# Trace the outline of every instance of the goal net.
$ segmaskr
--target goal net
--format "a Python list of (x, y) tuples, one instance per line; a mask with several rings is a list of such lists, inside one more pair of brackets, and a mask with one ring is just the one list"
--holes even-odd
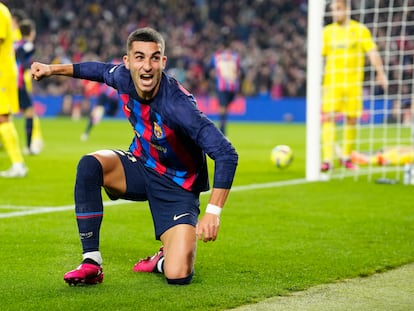
[[(323, 152), (322, 137), (322, 122), (326, 114), (321, 115), (322, 99), (326, 100), (326, 93), (323, 97), (323, 80), (326, 73), (326, 57), (322, 57), (323, 35), (323, 28), (333, 22), (332, 1), (309, 1), (308, 14), (308, 41), (307, 101), (306, 176), (308, 180), (319, 180), (349, 177), (357, 179), (402, 181), (403, 164), (412, 163), (414, 155), (413, 147), (414, 145), (412, 104), (414, 100), (413, 90), (414, 78), (414, 0), (345, 0), (349, 10), (350, 18), (366, 26), (369, 30), (378, 50), (388, 81), (388, 87), (383, 89), (377, 81), (377, 72), (370, 60), (368, 53), (364, 53), (365, 64), (362, 68), (364, 76), (362, 83), (362, 92), (363, 110), (355, 125), (355, 132), (353, 140), (348, 142), (349, 136), (346, 132), (346, 114), (340, 112), (331, 116), (334, 124), (331, 135), (331, 147), (333, 151), (332, 168), (325, 172), (321, 172)], [(345, 159), (342, 147), (345, 142), (350, 144), (353, 150), (345, 157), (351, 159), (356, 169), (345, 168), (343, 164)], [(329, 44), (340, 44), (341, 34), (331, 33), (336, 38)], [(336, 94), (332, 101), (343, 99)], [(342, 44), (347, 45), (351, 40), (344, 39)], [(350, 88), (358, 88), (358, 82), (354, 83)], [(343, 75), (349, 74), (344, 70)]]

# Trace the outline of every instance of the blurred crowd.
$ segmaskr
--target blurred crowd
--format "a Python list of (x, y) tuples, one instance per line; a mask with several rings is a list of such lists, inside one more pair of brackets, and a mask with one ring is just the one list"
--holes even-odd
[[(242, 61), (242, 94), (249, 96), (269, 96), (273, 98), (305, 96), (306, 37), (307, 13), (305, 0), (241, 0), (233, 1), (211, 0), (98, 0), (91, 1), (79, 0), (66, 1), (50, 0), (33, 0), (29, 1), (11, 0), (5, 2), (11, 10), (15, 8), (24, 9), (37, 24), (36, 60), (47, 63), (76, 62), (87, 60), (111, 61), (115, 58), (120, 59), (125, 53), (125, 44), (128, 34), (137, 27), (148, 26), (154, 27), (165, 35), (167, 43), (166, 53), (168, 57), (167, 70), (194, 94), (202, 95), (214, 92), (214, 86), (206, 71), (212, 55), (219, 45), (222, 37), (230, 35), (233, 47), (240, 53)], [(77, 94), (82, 92), (82, 86), (76, 80), (63, 78), (44, 81), (35, 84), (34, 93), (61, 94)]]
[[(126, 49), (125, 44), (128, 34), (137, 27), (152, 26), (165, 35), (167, 43), (166, 53), (168, 57), (167, 70), (195, 95), (207, 95), (214, 91), (214, 83), (206, 72), (213, 53), (219, 46), (223, 36), (231, 36), (233, 48), (240, 53), (242, 61), (242, 94), (248, 96), (269, 96), (275, 99), (283, 97), (304, 97), (306, 93), (306, 58), (307, 0), (139, 0), (74, 0), (70, 1), (48, 0), (10, 0), (4, 2), (12, 9), (24, 9), (37, 24), (36, 60), (47, 63), (76, 62), (87, 60), (111, 61), (122, 58)], [(390, 10), (390, 1), (381, 0), (351, 1), (355, 12), (365, 5), (364, 16), (353, 14), (354, 18), (367, 24), (376, 38), (391, 79), (390, 94), (412, 93), (412, 86), (400, 85), (399, 80), (412, 81), (412, 71), (414, 43), (414, 24), (397, 22), (403, 19), (407, 21), (414, 19), (414, 0), (394, 0), (391, 5), (398, 8), (409, 7), (408, 11), (400, 9)], [(82, 86), (77, 80), (54, 78), (35, 84), (34, 92), (38, 94), (82, 94)], [(393, 41), (383, 39), (391, 36), (398, 38)], [(387, 27), (392, 20), (395, 26)], [(328, 13), (325, 22), (330, 22)], [(377, 6), (380, 11), (370, 9)], [(401, 54), (404, 60), (401, 67)], [(400, 36), (403, 30), (405, 36)]]

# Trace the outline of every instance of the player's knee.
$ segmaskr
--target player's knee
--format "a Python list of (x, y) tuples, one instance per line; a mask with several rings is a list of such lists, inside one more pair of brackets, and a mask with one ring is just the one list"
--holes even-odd
[(187, 285), (191, 283), (194, 274), (192, 271), (190, 274), (184, 277), (178, 278), (167, 278), (166, 276), (167, 283), (171, 285)]
[(102, 184), (103, 180), (103, 175), (102, 166), (98, 159), (91, 155), (84, 155), (80, 160), (78, 164), (77, 171), (77, 180), (95, 180), (97, 183)]
[[(188, 276), (192, 275), (193, 267), (191, 263), (189, 262), (185, 264), (177, 264), (176, 260), (174, 262), (168, 259), (164, 261), (163, 270), (165, 276), (167, 280), (183, 280), (183, 281), (188, 278)], [(191, 282), (191, 277), (190, 280)]]

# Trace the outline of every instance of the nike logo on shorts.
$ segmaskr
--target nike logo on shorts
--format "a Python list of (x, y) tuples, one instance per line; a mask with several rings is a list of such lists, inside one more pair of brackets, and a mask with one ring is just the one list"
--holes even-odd
[(176, 221), (183, 217), (190, 215), (190, 213), (183, 213), (185, 214), (175, 215), (174, 214), (173, 220)]

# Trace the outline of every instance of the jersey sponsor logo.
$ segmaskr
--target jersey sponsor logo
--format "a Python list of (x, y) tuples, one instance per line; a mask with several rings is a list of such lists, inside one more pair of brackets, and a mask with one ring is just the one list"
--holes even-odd
[(162, 146), (151, 143), (150, 143), (152, 147), (159, 151), (165, 153), (163, 154), (167, 153), (168, 149), (167, 151), (167, 148)]
[(178, 215), (174, 215), (173, 220), (176, 221), (183, 217), (190, 215), (190, 213), (185, 213)]

